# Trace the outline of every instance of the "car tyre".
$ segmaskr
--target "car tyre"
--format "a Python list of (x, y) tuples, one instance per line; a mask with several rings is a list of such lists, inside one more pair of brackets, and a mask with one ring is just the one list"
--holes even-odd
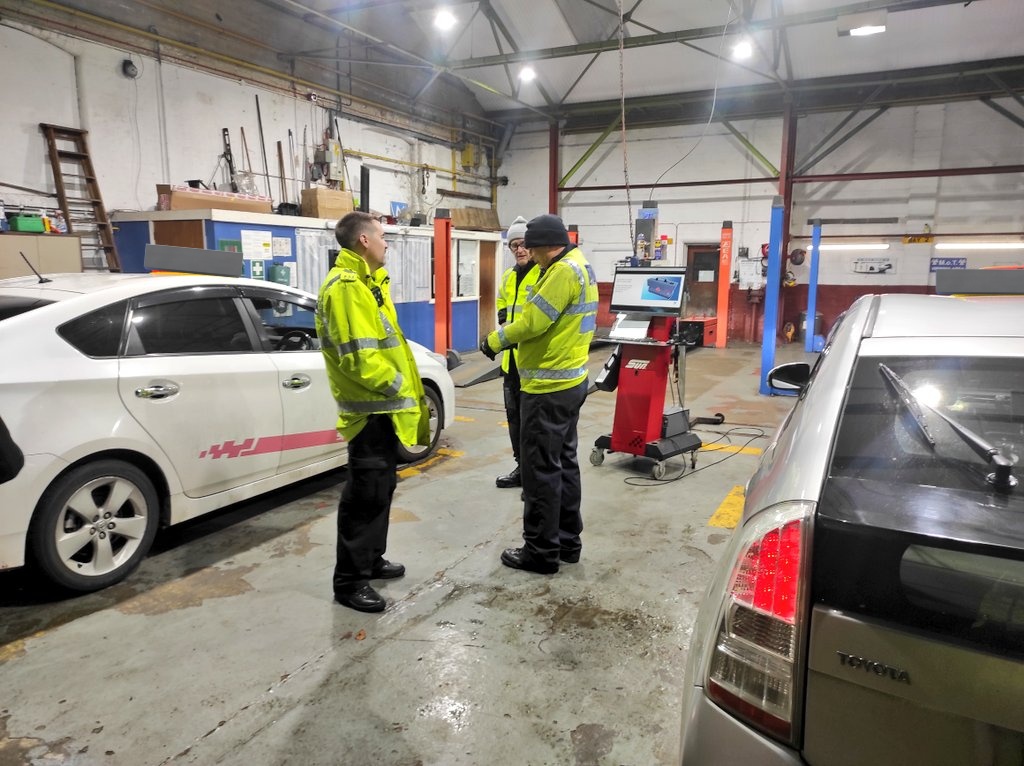
[(428, 446), (420, 446), (412, 447), (399, 443), (398, 452), (399, 463), (413, 463), (423, 460), (433, 452), (438, 442), (444, 421), (444, 408), (439, 394), (429, 385), (424, 386), (430, 418), (430, 442)]
[(138, 566), (151, 547), (159, 525), (159, 499), (151, 481), (139, 468), (119, 460), (100, 460), (79, 466), (56, 479), (41, 497), (29, 530), (30, 553), (36, 565), (49, 580), (66, 589), (78, 592), (90, 592), (105, 588), (125, 578)]

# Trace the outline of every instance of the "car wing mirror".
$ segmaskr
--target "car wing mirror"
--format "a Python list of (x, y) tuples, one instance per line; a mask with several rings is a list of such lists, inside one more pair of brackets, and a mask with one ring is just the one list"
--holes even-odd
[(768, 373), (767, 380), (768, 385), (780, 391), (803, 391), (809, 383), (811, 368), (808, 363), (800, 362), (793, 362), (780, 365), (774, 368)]

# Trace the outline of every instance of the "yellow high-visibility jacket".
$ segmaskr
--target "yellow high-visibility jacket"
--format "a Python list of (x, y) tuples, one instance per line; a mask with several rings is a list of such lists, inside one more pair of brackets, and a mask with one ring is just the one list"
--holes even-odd
[[(540, 275), (540, 267), (532, 263), (530, 268), (524, 275), (517, 288), (516, 282), (517, 276), (515, 267), (510, 268), (503, 274), (500, 289), (497, 296), (496, 307), (498, 312), (506, 311), (505, 325), (511, 323), (522, 313), (530, 294)], [(504, 373), (508, 373), (510, 355), (514, 354), (516, 350), (511, 348), (504, 351), (501, 368)]]
[(411, 351), (398, 325), (397, 315), (389, 293), (389, 277), (383, 267), (371, 275), (368, 264), (354, 252), (343, 248), (319, 291), (316, 316), (316, 327), (332, 393), (338, 406), (337, 429), (346, 440), (351, 440), (361, 431), (369, 414), (382, 413), (391, 416), (398, 438), (407, 445), (427, 445), (429, 441), (429, 416), (422, 382)]
[(487, 335), (487, 344), (495, 351), (518, 344), (516, 359), (519, 370), (522, 391), (531, 394), (549, 393), (574, 387), (586, 378), (590, 343), (595, 330), (598, 305), (598, 289), (594, 272), (579, 249), (572, 247), (552, 263), (540, 276), (524, 308), (515, 321)]

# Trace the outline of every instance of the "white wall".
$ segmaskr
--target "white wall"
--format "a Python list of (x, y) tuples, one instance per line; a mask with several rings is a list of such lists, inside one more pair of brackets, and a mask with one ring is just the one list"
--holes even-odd
[[(931, 245), (902, 245), (901, 235), (932, 232), (1022, 232), (1024, 213), (1020, 201), (1024, 187), (1024, 175), (998, 175), (803, 184), (795, 185), (791, 236), (810, 236), (807, 219), (898, 217), (898, 225), (834, 225), (824, 228), (823, 235), (865, 235), (891, 244), (885, 253), (823, 253), (820, 277), (822, 284), (923, 285), (935, 283), (928, 269), (932, 255), (968, 256), (968, 267), (1024, 262), (1024, 250), (1001, 252), (934, 252)], [(805, 173), (825, 174), (1024, 164), (1024, 134), (1020, 127), (978, 102), (891, 109)], [(723, 126), (714, 122), (705, 130), (704, 125), (628, 131), (626, 148), (630, 183), (642, 183), (762, 177), (768, 173)], [(735, 248), (747, 246), (752, 257), (759, 257), (760, 244), (768, 241), (771, 203), (778, 191), (775, 183), (757, 183), (655, 190), (653, 199), (659, 203), (660, 232), (674, 238), (673, 257), (685, 258), (685, 244), (718, 242), (722, 221), (733, 220)], [(623, 191), (583, 191), (561, 195), (561, 212), (567, 223), (579, 225), (584, 249), (602, 280), (610, 279), (613, 262), (630, 254), (629, 223), (651, 190), (633, 189), (631, 209)], [(499, 190), (499, 214), (503, 224), (520, 214), (528, 217), (547, 211), (548, 135), (546, 126), (526, 126), (514, 138), (498, 172), (509, 177), (509, 185)], [(571, 179), (568, 185), (612, 185), (625, 183), (621, 134), (616, 130)], [(735, 127), (777, 167), (781, 164), (782, 120), (736, 122)], [(799, 121), (797, 160), (798, 167), (846, 113), (808, 115)], [(561, 141), (561, 174), (565, 173), (596, 139), (597, 135), (568, 135)], [(895, 269), (886, 275), (853, 273), (853, 261), (860, 257), (891, 256)], [(806, 281), (809, 262), (796, 269), (798, 281)], [(808, 247), (810, 241), (795, 239), (790, 247)], [(851, 121), (852, 126), (871, 114), (869, 110)]]
[[(245, 129), (250, 167), (256, 174), (260, 194), (267, 192), (256, 107), (258, 93), (270, 181), (268, 190), (276, 203), (281, 201), (276, 142), (282, 141), (287, 176), (291, 176), (288, 131), (292, 130), (296, 168), (302, 168), (304, 134), (309, 158), (327, 127), (327, 111), (304, 98), (132, 54), (140, 75), (134, 81), (121, 74), (121, 61), (130, 56), (124, 51), (40, 30), (0, 25), (0, 49), (4, 72), (0, 80), (0, 102), (5, 105), (0, 131), (0, 182), (47, 192), (55, 189), (39, 122), (88, 129), (92, 157), (107, 210), (152, 210), (156, 202), (155, 184), (199, 179), (226, 185), (229, 176), (218, 158), (223, 153), (222, 128), (228, 128), (237, 171), (245, 168), (240, 128)], [(476, 203), (442, 198), (437, 188), (452, 188), (451, 173), (429, 172), (423, 194), (420, 170), (380, 160), (365, 159), (371, 170), (370, 207), (389, 214), (391, 201), (403, 202), (428, 214), (436, 207), (467, 207)], [(452, 149), (361, 122), (341, 119), (340, 130), (345, 149), (448, 170), (453, 167)], [(0, 185), (0, 197), (9, 209), (18, 205), (55, 207), (55, 199)], [(488, 195), (488, 185), (459, 176), (457, 190)], [(358, 196), (361, 160), (350, 157), (347, 171)], [(288, 201), (295, 202), (301, 183), (287, 183)], [(489, 170), (483, 165), (476, 172), (486, 176)]]

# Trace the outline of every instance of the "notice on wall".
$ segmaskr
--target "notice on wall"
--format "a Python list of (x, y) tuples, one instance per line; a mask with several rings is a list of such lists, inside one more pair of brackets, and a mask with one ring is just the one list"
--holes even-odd
[(932, 257), (930, 260), (930, 272), (934, 272), (945, 269), (966, 269), (967, 265), (967, 257)]
[(272, 244), (273, 256), (276, 258), (290, 259), (292, 255), (292, 242), (290, 237), (273, 237)]
[(751, 259), (739, 259), (737, 262), (737, 268), (739, 276), (739, 285), (740, 289), (759, 289), (763, 286), (764, 280), (761, 271), (761, 265), (759, 260)]
[(243, 259), (271, 260), (273, 256), (273, 238), (271, 233), (267, 231), (251, 230), (241, 230), (240, 234), (241, 238)]
[(715, 281), (715, 270), (699, 270), (697, 273), (698, 277), (697, 281), (703, 283), (710, 283)]

